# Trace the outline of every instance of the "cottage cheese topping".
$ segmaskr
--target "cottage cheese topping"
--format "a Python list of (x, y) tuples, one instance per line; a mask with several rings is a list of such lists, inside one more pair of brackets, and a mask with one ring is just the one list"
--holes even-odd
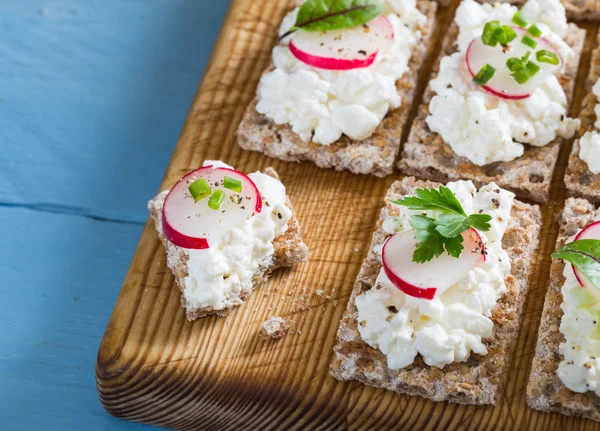
[[(561, 305), (564, 314), (561, 321), (560, 332), (564, 335), (565, 341), (560, 344), (559, 351), (565, 358), (560, 362), (557, 372), (560, 379), (570, 390), (581, 393), (589, 391), (593, 391), (600, 396), (600, 333), (598, 326), (599, 314), (594, 315), (579, 304), (585, 301), (597, 301), (593, 294), (579, 284), (569, 263), (565, 263), (564, 274), (565, 280), (562, 290), (563, 301)], [(596, 211), (595, 220), (600, 220), (600, 211)], [(600, 304), (596, 303), (594, 307), (600, 311)], [(567, 241), (573, 241), (574, 236)]]
[[(277, 124), (290, 124), (293, 130), (303, 140), (325, 145), (333, 144), (344, 134), (353, 139), (364, 139), (370, 136), (389, 110), (401, 106), (401, 99), (396, 88), (396, 82), (406, 73), (413, 49), (422, 37), (419, 28), (426, 19), (416, 8), (416, 0), (387, 0), (387, 15), (394, 29), (395, 40), (387, 50), (379, 52), (374, 63), (370, 67), (343, 71), (336, 71), (317, 69), (297, 60), (288, 48), (290, 36), (273, 49), (273, 64), (275, 69), (262, 77), (259, 85), (257, 111), (268, 116)], [(283, 35), (294, 25), (298, 8), (284, 18), (278, 34)]]
[(579, 155), (582, 160), (586, 162), (590, 171), (595, 174), (600, 173), (600, 134), (596, 130), (591, 132), (586, 132), (579, 141), (580, 149)]
[[(241, 303), (239, 296), (242, 289), (251, 289), (254, 276), (261, 266), (266, 266), (270, 264), (274, 251), (273, 240), (287, 231), (287, 224), (291, 217), (291, 211), (286, 205), (286, 190), (281, 182), (269, 176), (257, 172), (248, 175), (254, 182), (263, 196), (263, 210), (238, 226), (232, 226), (231, 230), (209, 249), (189, 250), (188, 275), (185, 279), (184, 296), (191, 307), (196, 308), (211, 306), (215, 309), (222, 309)], [(231, 167), (219, 161), (205, 161), (204, 166)]]
[[(473, 81), (466, 67), (465, 54), (471, 40), (482, 35), (484, 24), (491, 20), (499, 20), (501, 24), (511, 24), (512, 17), (519, 9), (506, 3), (486, 4), (481, 5), (472, 0), (464, 0), (457, 10), (455, 21), (459, 28), (458, 52), (443, 58), (438, 76), (429, 83), (436, 93), (429, 105), (430, 114), (426, 120), (431, 130), (440, 134), (446, 143), (450, 145), (456, 154), (480, 166), (499, 161), (510, 161), (522, 155), (524, 150), (523, 144), (545, 146), (558, 136), (571, 138), (579, 126), (579, 120), (567, 117), (567, 98), (556, 76), (549, 77), (530, 97), (520, 100), (506, 100), (481, 90)], [(564, 8), (559, 0), (529, 0), (522, 9), (522, 15), (539, 27), (545, 37), (555, 45), (565, 61), (571, 60), (575, 52), (561, 39), (566, 35), (567, 27)]]
[[(417, 354), (421, 354), (426, 364), (441, 368), (453, 362), (466, 361), (472, 352), (483, 355), (488, 353), (483, 340), (492, 335), (493, 323), (491, 319), (491, 313), (499, 297), (506, 292), (504, 280), (510, 271), (510, 263), (507, 253), (502, 249), (501, 241), (509, 220), (514, 195), (492, 183), (477, 191), (471, 181), (456, 181), (448, 184), (467, 213), (483, 212), (492, 216), (491, 229), (486, 234), (480, 233), (486, 245), (487, 261), (470, 271), (459, 281), (443, 292), (438, 292), (433, 300), (418, 299), (405, 294), (391, 283), (382, 269), (373, 288), (357, 297), (356, 304), (358, 311), (359, 331), (362, 339), (372, 347), (379, 348), (386, 357), (389, 368), (400, 369), (412, 364)], [(411, 229), (409, 219), (411, 215), (423, 213), (400, 207), (400, 216), (388, 217), (384, 220), (383, 229), (390, 234)], [(380, 255), (380, 245), (374, 249)]]

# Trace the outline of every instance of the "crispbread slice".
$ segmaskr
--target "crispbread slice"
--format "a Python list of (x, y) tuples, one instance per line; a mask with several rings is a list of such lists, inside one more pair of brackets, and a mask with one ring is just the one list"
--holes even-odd
[[(149, 212), (155, 223), (159, 237), (165, 248), (167, 257), (167, 264), (174, 274), (178, 286), (182, 293), (181, 300), (187, 311), (187, 319), (193, 320), (210, 315), (225, 316), (237, 306), (241, 305), (260, 284), (266, 281), (269, 275), (275, 270), (282, 267), (288, 267), (307, 260), (308, 256), (308, 248), (302, 239), (298, 221), (294, 214), (291, 202), (288, 197), (285, 205), (292, 210), (292, 216), (288, 224), (288, 230), (274, 240), (274, 255), (267, 261), (262, 262), (258, 272), (254, 276), (252, 289), (243, 289), (240, 293), (240, 302), (228, 308), (218, 309), (211, 307), (198, 308), (194, 309), (191, 305), (187, 303), (184, 294), (184, 280), (188, 273), (187, 263), (188, 257), (188, 251), (173, 244), (162, 234), (162, 209), (168, 190), (164, 190), (148, 203)], [(263, 173), (279, 180), (277, 172), (271, 168), (266, 168)]]
[[(595, 203), (600, 203), (600, 176), (589, 171), (587, 163), (580, 159), (579, 154), (579, 139), (574, 142), (565, 176), (565, 183), (568, 195), (582, 197)], [(592, 92), (592, 87), (600, 77), (600, 46), (592, 52), (592, 57), (590, 71), (586, 83), (586, 94), (579, 117), (581, 121), (581, 126), (579, 133), (581, 136), (586, 132), (595, 130), (594, 123), (596, 119), (594, 108), (598, 101), (597, 97)], [(600, 45), (600, 33), (597, 40)]]
[[(429, 102), (436, 93), (428, 86), (417, 115), (413, 123), (408, 140), (405, 144), (398, 167), (406, 174), (441, 182), (445, 182), (460, 179), (471, 179), (477, 186), (494, 181), (501, 187), (514, 192), (517, 196), (545, 203), (549, 197), (549, 189), (552, 176), (558, 157), (560, 144), (564, 141), (561, 137), (543, 147), (526, 146), (523, 156), (510, 162), (498, 162), (483, 166), (479, 166), (455, 154), (450, 146), (445, 143), (440, 135), (431, 131), (424, 120), (429, 114)], [(571, 105), (578, 66), (586, 31), (570, 23), (565, 41), (575, 50), (575, 59), (566, 65), (566, 73), (559, 79)], [(454, 22), (447, 32), (440, 55), (431, 78), (436, 77), (442, 57), (450, 55), (456, 51), (454, 43), (458, 34), (458, 27)]]
[(494, 322), (493, 335), (487, 342), (489, 354), (485, 356), (473, 354), (466, 362), (449, 364), (443, 370), (425, 365), (419, 354), (413, 365), (401, 370), (390, 370), (387, 366), (386, 358), (380, 351), (369, 346), (362, 340), (358, 331), (357, 312), (355, 300), (358, 295), (372, 288), (381, 267), (381, 262), (372, 247), (382, 244), (386, 236), (381, 226), (386, 216), (396, 214), (399, 207), (388, 202), (415, 192), (416, 188), (436, 187), (440, 184), (408, 177), (394, 183), (386, 195), (386, 206), (382, 209), (368, 254), (362, 266), (338, 330), (334, 356), (331, 366), (331, 374), (341, 380), (357, 380), (365, 384), (411, 395), (419, 395), (437, 401), (447, 401), (465, 404), (496, 404), (500, 395), (501, 385), (509, 369), (512, 346), (521, 321), (521, 312), (528, 285), (528, 278), (531, 273), (541, 222), (541, 213), (537, 205), (530, 205), (514, 200), (510, 222), (502, 240), (502, 245), (511, 259), (511, 274), (505, 278), (507, 293), (500, 298), (492, 316)]
[[(561, 0), (561, 1), (565, 8), (567, 18), (575, 20), (586, 20), (591, 21), (600, 20), (600, 0)], [(476, 0), (482, 3), (508, 3), (520, 6), (524, 4), (527, 0)]]
[[(550, 279), (540, 324), (537, 343), (530, 376), (527, 388), (527, 401), (531, 408), (547, 412), (556, 411), (566, 415), (579, 416), (600, 421), (600, 398), (590, 391), (584, 394), (572, 392), (565, 386), (557, 375), (556, 370), (562, 358), (559, 352), (559, 345), (564, 339), (559, 329), (563, 313), (560, 307), (563, 300), (561, 290), (564, 280), (563, 274), (564, 264), (562, 260), (552, 259)], [(569, 198), (566, 202), (560, 222), (560, 229), (556, 247), (562, 246), (568, 238), (593, 220), (595, 208), (589, 201), (579, 198)]]
[(353, 140), (344, 135), (338, 142), (328, 146), (303, 141), (294, 133), (289, 125), (277, 125), (264, 115), (260, 114), (256, 111), (256, 97), (249, 105), (237, 132), (239, 146), (245, 149), (262, 152), (269, 156), (289, 161), (312, 161), (319, 167), (350, 171), (360, 174), (371, 174), (382, 177), (392, 173), (394, 163), (399, 151), (402, 133), (407, 124), (407, 119), (416, 94), (419, 72), (425, 63), (432, 41), (437, 3), (419, 0), (417, 4), (419, 10), (427, 16), (427, 21), (422, 29), (422, 41), (416, 45), (410, 61), (408, 71), (396, 84), (402, 102), (400, 107), (389, 112), (370, 138), (359, 141)]

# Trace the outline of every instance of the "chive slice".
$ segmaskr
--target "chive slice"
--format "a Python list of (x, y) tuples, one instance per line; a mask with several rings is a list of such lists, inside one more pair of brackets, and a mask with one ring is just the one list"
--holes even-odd
[(521, 39), (522, 43), (530, 47), (531, 48), (536, 48), (538, 44), (537, 43), (537, 42), (530, 37), (526, 35)]
[(558, 65), (560, 61), (559, 60), (558, 56), (553, 52), (546, 50), (540, 50), (536, 52), (536, 59), (540, 62), (552, 64), (554, 65)]
[(473, 79), (474, 82), (479, 85), (485, 85), (494, 75), (496, 71), (496, 69), (492, 66), (488, 64), (485, 64), (479, 71)]
[(518, 11), (513, 15), (512, 22), (521, 27), (526, 27), (528, 23), (521, 15), (521, 13), (522, 12)]
[(507, 66), (511, 72), (517, 72), (525, 69), (525, 63), (522, 59), (516, 58), (509, 58), (506, 63)]
[(531, 52), (529, 51), (525, 52), (527, 53), (520, 59), (524, 62), (522, 63), (526, 63), (529, 59), (531, 55)]
[(542, 35), (542, 31), (535, 25), (532, 25), (528, 28), (528, 32), (535, 37), (538, 37)]
[(203, 199), (211, 194), (211, 189), (206, 179), (200, 178), (188, 186), (188, 189), (195, 202), (197, 202), (202, 199)]
[(501, 45), (505, 46), (517, 37), (516, 33), (510, 26), (504, 25), (500, 26), (494, 30), (494, 37)]
[(528, 61), (526, 64), (526, 69), (530, 76), (534, 76), (540, 69), (540, 68), (538, 65), (531, 61)]
[(224, 192), (220, 190), (216, 190), (209, 199), (208, 204), (209, 207), (214, 210), (219, 210), (221, 207), (225, 199), (225, 194)]
[(499, 21), (495, 20), (496, 21), (491, 21), (485, 24), (482, 36), (482, 40), (485, 45), (492, 46), (496, 46), (498, 41), (496, 39), (495, 34), (495, 30), (497, 30), (499, 26)]
[(512, 73), (511, 76), (520, 84), (524, 84), (540, 70), (539, 66), (531, 61), (527, 61), (524, 69), (518, 70)]
[(241, 181), (227, 176), (224, 176), (224, 187), (239, 193), (242, 191), (242, 185)]

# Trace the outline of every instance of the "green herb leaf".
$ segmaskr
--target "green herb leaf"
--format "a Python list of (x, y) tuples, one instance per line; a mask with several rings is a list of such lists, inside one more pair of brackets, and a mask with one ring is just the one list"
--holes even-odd
[(555, 251), (552, 255), (552, 257), (565, 260), (574, 265), (596, 288), (600, 289), (600, 240), (590, 239), (583, 239), (566, 244)]
[(224, 192), (220, 190), (215, 190), (217, 191), (214, 191), (210, 198), (208, 202), (208, 206), (212, 209), (215, 210), (219, 210), (221, 207), (225, 199), (225, 194)]
[(526, 35), (522, 38), (521, 42), (531, 48), (535, 49), (537, 46), (537, 42), (530, 37)]
[(228, 176), (224, 176), (224, 187), (226, 188), (234, 191), (240, 193), (242, 192), (242, 183), (240, 180), (229, 177)]
[(528, 28), (528, 32), (535, 37), (538, 37), (542, 35), (542, 31), (535, 25), (532, 25)]
[(527, 23), (526, 19), (523, 18), (520, 11), (518, 11), (513, 15), (512, 22), (521, 27), (526, 27), (528, 23)]
[(386, 8), (381, 0), (308, 0), (300, 7), (295, 25), (286, 33), (279, 38), (282, 39), (294, 32), (301, 29), (307, 31), (324, 31), (344, 29), (356, 27), (367, 23), (382, 14)]
[(558, 65), (560, 61), (559, 60), (558, 56), (553, 52), (547, 50), (543, 50), (543, 49), (536, 52), (536, 58), (539, 62), (548, 63), (554, 65)]
[(466, 216), (460, 203), (456, 198), (450, 189), (444, 186), (440, 186), (439, 189), (435, 189), (431, 188), (427, 189), (416, 189), (416, 196), (412, 196), (392, 202), (399, 205), (405, 206), (412, 210), (438, 210), (447, 212), (460, 214)]
[(474, 214), (467, 216), (461, 204), (449, 188), (440, 185), (439, 189), (416, 189), (416, 195), (391, 202), (406, 207), (412, 210), (421, 211), (432, 210), (442, 212), (435, 219), (424, 215), (414, 215), (410, 217), (410, 224), (415, 230), (415, 239), (419, 242), (413, 254), (413, 261), (420, 263), (429, 261), (435, 257), (439, 257), (445, 250), (451, 256), (458, 258), (464, 248), (462, 244), (463, 240), (461, 233), (471, 228), (481, 231), (489, 231), (491, 216), (484, 214)]
[(474, 82), (479, 85), (485, 85), (494, 75), (496, 71), (496, 69), (492, 66), (488, 64), (485, 64), (479, 71), (475, 76), (473, 79)]
[(486, 23), (484, 27), (482, 36), (482, 40), (485, 45), (492, 46), (496, 46), (498, 42), (495, 36), (495, 32), (499, 27), (499, 21), (495, 20), (496, 21), (491, 21)]

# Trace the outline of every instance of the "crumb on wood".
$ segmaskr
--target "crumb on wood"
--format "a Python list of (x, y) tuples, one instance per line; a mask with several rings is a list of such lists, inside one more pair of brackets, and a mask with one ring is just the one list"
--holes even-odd
[(281, 338), (286, 335), (290, 327), (290, 323), (286, 320), (280, 317), (274, 316), (267, 320), (262, 323), (259, 332), (259, 336), (264, 339), (277, 339)]
[(322, 297), (324, 293), (324, 290), (318, 289), (320, 290), (316, 290), (315, 294), (316, 292), (316, 296), (317, 295), (320, 297)]

